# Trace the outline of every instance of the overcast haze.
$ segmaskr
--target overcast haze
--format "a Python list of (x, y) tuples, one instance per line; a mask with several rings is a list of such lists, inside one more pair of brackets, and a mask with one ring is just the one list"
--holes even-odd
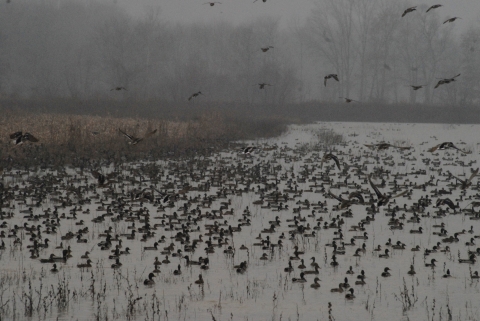
[[(253, 0), (220, 0), (222, 4), (212, 7), (202, 4), (208, 1), (202, 0), (116, 0), (118, 4), (128, 9), (128, 11), (136, 15), (141, 15), (152, 6), (160, 6), (162, 10), (164, 18), (170, 21), (181, 22), (205, 22), (226, 20), (235, 23), (252, 20), (264, 16), (272, 16), (280, 19), (282, 26), (289, 22), (292, 19), (305, 19), (314, 7), (314, 3), (320, 0), (268, 0), (264, 3), (260, 0), (254, 3)], [(421, 1), (409, 1), (413, 5), (419, 5), (424, 4), (431, 5), (439, 3), (444, 5), (439, 16), (447, 17), (458, 16), (465, 20), (464, 24), (476, 19), (480, 16), (480, 1), (476, 0), (423, 0)]]

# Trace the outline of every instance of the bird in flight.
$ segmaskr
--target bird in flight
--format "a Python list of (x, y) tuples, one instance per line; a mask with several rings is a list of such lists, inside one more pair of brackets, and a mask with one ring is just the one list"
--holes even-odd
[(262, 52), (266, 52), (270, 49), (275, 48), (272, 46), (268, 46), (266, 47), (262, 47), (261, 50)]
[(458, 17), (453, 17), (449, 19), (448, 19), (444, 22), (443, 23), (443, 24), (448, 23), (454, 22), (455, 20), (460, 19), (462, 18)]
[(121, 91), (123, 90), (127, 91), (128, 90), (124, 87), (116, 87), (114, 88), (113, 88), (109, 91), (115, 91), (113, 90), (117, 91)]
[(435, 87), (433, 88), (435, 89), (439, 87), (440, 85), (447, 84), (456, 80), (454, 79), (462, 74), (459, 74), (451, 78), (447, 78), (439, 80)]
[(471, 176), (467, 179), (465, 180), (461, 179), (454, 175), (450, 173), (449, 174), (455, 178), (455, 179), (461, 183), (461, 189), (464, 190), (469, 187), (472, 183), (471, 183), (474, 177), (477, 176), (478, 172), (479, 172), (479, 168), (475, 169), (477, 170), (472, 170), (472, 172)]
[(377, 204), (378, 207), (386, 205), (390, 200), (390, 199), (398, 197), (403, 195), (407, 193), (409, 191), (407, 190), (406, 190), (394, 196), (388, 195), (381, 193), (376, 185), (372, 182), (371, 178), (372, 174), (371, 173), (368, 177), (369, 182), (371, 186), (376, 194), (378, 199)]
[(408, 8), (403, 12), (402, 17), (403, 17), (407, 14), (411, 12), (416, 11), (416, 6)]
[(438, 207), (442, 205), (446, 205), (450, 207), (451, 209), (455, 209), (456, 207), (456, 205), (448, 198), (443, 199), (439, 198), (436, 202), (436, 206)]
[[(255, 0), (253, 3), (257, 2), (259, 0)], [(267, 1), (265, 0), (261, 0), (265, 3)]]
[(19, 131), (14, 133), (9, 136), (12, 140), (15, 145), (18, 145), (23, 143), (26, 141), (34, 142), (38, 142), (38, 139), (33, 136), (32, 134), (28, 133), (22, 134), (22, 131)]
[(249, 147), (242, 148), (242, 154), (245, 155), (250, 155), (258, 148), (254, 146), (251, 146)]
[(470, 154), (471, 152), (460, 149), (457, 147), (451, 142), (444, 142), (442, 143), (437, 145), (429, 149), (428, 148), (428, 152), (434, 152), (438, 149), (439, 150), (443, 150), (451, 148), (453, 148), (466, 154)]
[(444, 5), (438, 4), (434, 5), (432, 5), (432, 6), (428, 8), (426, 12), (428, 13), (429, 11), (443, 6)]
[(192, 94), (188, 99), (189, 101), (193, 99), (194, 98), (199, 97), (197, 96), (202, 95), (204, 94), (200, 91), (197, 92)]
[(407, 150), (411, 148), (412, 147), (405, 147), (392, 145), (388, 143), (381, 143), (377, 144), (363, 144), (367, 147), (371, 149), (376, 149), (377, 151), (384, 150), (385, 150), (391, 147), (403, 150)]
[(338, 83), (339, 79), (337, 74), (330, 74), (324, 77), (324, 83), (325, 87), (327, 84), (327, 80), (332, 78), (336, 80)]
[(137, 144), (146, 138), (156, 133), (157, 131), (157, 129), (145, 134), (145, 136), (141, 138), (137, 138), (133, 136), (128, 134), (120, 129), (119, 128), (120, 133), (121, 133), (126, 137), (130, 140), (129, 141), (128, 143), (131, 145), (135, 145)]
[(339, 209), (349, 208), (352, 204), (363, 204), (365, 203), (363, 197), (361, 193), (357, 191), (351, 192), (348, 197), (348, 200), (343, 199), (341, 196), (338, 196), (329, 191), (329, 194), (340, 202), (338, 206)]
[(347, 103), (354, 102), (360, 102), (349, 98), (344, 97), (340, 97), (338, 98), (345, 99), (346, 104)]
[(273, 85), (266, 83), (260, 83), (258, 84), (259, 88), (260, 89), (264, 89), (266, 85), (267, 86), (273, 86)]
[(322, 158), (320, 165), (321, 169), (323, 165), (323, 162), (330, 160), (334, 160), (339, 170), (340, 170), (340, 164), (338, 158), (338, 157), (331, 153), (326, 153)]
[(414, 91), (418, 90), (424, 87), (426, 85), (417, 85), (419, 86), (414, 85), (410, 85), (410, 87), (412, 87)]
[(207, 4), (211, 5), (209, 6), (214, 6), (216, 4), (221, 4), (221, 2), (208, 2), (204, 3), (204, 5)]

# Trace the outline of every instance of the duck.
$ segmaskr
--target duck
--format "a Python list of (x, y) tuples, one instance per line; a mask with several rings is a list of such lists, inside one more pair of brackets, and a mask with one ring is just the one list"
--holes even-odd
[(50, 270), (52, 273), (56, 273), (60, 270), (57, 269), (57, 265), (55, 264), (53, 264), (53, 268)]
[(414, 269), (414, 266), (412, 265), (410, 265), (410, 270), (406, 273), (410, 275), (415, 275), (416, 273)]
[(202, 285), (204, 284), (204, 282), (203, 278), (201, 274), (199, 274), (199, 279), (195, 281), (195, 284)]
[(384, 277), (390, 277), (391, 275), (389, 271), (390, 269), (389, 267), (385, 267), (384, 270), (385, 271), (381, 273), (381, 276)]
[(180, 275), (182, 274), (181, 269), (181, 267), (179, 263), (178, 268), (177, 270), (174, 270), (173, 274), (176, 275)]
[(310, 285), (312, 286), (309, 287), (316, 289), (317, 289), (321, 286), (320, 285), (318, 282), (321, 280), (317, 277), (314, 279), (314, 283)]
[(81, 264), (77, 264), (77, 267), (80, 268), (88, 268), (92, 267), (91, 263), (93, 262), (89, 259), (88, 259), (86, 263)]
[(354, 289), (352, 288), (351, 287), (348, 291), (351, 293), (347, 293), (345, 296), (346, 299), (349, 300), (353, 300), (355, 297), (354, 293)]
[(304, 276), (304, 275), (303, 271), (301, 274), (300, 272), (300, 278), (292, 278), (292, 282), (297, 283), (303, 283), (307, 281)]
[(379, 257), (382, 258), (389, 258), (389, 251), (390, 253), (389, 249), (385, 249), (385, 253), (383, 254), (379, 254)]
[(149, 278), (144, 280), (144, 285), (150, 286), (155, 284), (154, 280), (152, 279), (156, 276), (155, 275), (154, 273), (150, 273), (148, 276), (148, 277)]

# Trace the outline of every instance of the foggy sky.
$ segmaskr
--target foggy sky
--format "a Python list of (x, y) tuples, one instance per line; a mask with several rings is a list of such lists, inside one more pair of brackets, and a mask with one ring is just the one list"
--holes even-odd
[[(169, 21), (182, 23), (189, 22), (198, 22), (227, 21), (235, 23), (248, 22), (263, 16), (272, 16), (280, 19), (280, 24), (283, 26), (297, 19), (301, 22), (307, 17), (316, 2), (321, 0), (268, 0), (264, 3), (260, 0), (254, 3), (253, 0), (215, 0), (223, 4), (217, 4), (212, 7), (203, 4), (207, 0), (116, 0), (118, 5), (124, 7), (131, 13), (135, 15), (143, 15), (145, 11), (154, 6), (160, 6), (163, 18)], [(449, 18), (455, 16), (463, 18), (455, 24), (461, 29), (466, 26), (471, 22), (477, 20), (480, 15), (480, 0), (429, 0), (415, 1), (411, 1), (412, 6), (424, 4), (430, 5), (443, 3), (444, 7), (438, 9), (441, 17)]]

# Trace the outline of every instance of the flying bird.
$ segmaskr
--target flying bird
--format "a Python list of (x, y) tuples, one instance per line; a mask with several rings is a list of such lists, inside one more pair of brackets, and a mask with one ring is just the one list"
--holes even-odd
[(469, 154), (472, 152), (468, 151), (467, 151), (460, 149), (457, 147), (451, 142), (444, 142), (442, 143), (437, 145), (429, 149), (428, 148), (428, 152), (434, 152), (438, 149), (439, 150), (443, 150), (451, 148), (453, 148), (462, 152), (462, 153)]
[(34, 142), (38, 142), (38, 139), (33, 136), (32, 134), (28, 133), (22, 134), (22, 131), (19, 131), (14, 133), (9, 136), (12, 140), (15, 145), (18, 145), (23, 143), (27, 141)]
[(362, 195), (360, 192), (356, 191), (350, 193), (347, 201), (340, 196), (338, 196), (329, 191), (329, 194), (340, 202), (338, 208), (341, 209), (347, 208), (354, 204), (364, 204), (364, 200)]
[(266, 52), (270, 49), (275, 48), (272, 46), (268, 46), (266, 47), (262, 47), (261, 50), (262, 52)]
[(432, 5), (432, 6), (428, 8), (426, 12), (428, 13), (429, 11), (443, 6), (444, 5), (438, 4), (434, 5)]
[[(259, 0), (255, 0), (253, 3), (257, 2)], [(265, 3), (267, 1), (265, 0), (261, 0)]]
[(216, 4), (221, 4), (221, 2), (206, 2), (208, 3), (204, 3), (204, 5), (207, 4), (211, 5), (209, 6), (214, 6)]
[(448, 19), (444, 22), (443, 23), (443, 24), (448, 23), (454, 22), (455, 20), (460, 19), (462, 18), (458, 17), (453, 17), (449, 19)]
[(454, 177), (458, 181), (461, 183), (461, 189), (464, 190), (469, 187), (472, 183), (471, 183), (474, 177), (477, 176), (478, 172), (479, 172), (479, 168), (475, 169), (477, 170), (472, 170), (472, 172), (471, 176), (467, 179), (465, 180), (461, 179), (454, 175), (450, 173), (450, 175)]
[(340, 164), (338, 159), (335, 155), (330, 153), (326, 153), (322, 158), (320, 165), (321, 169), (322, 167), (324, 162), (330, 160), (334, 160), (334, 161), (340, 171)]
[(376, 185), (375, 186), (371, 179), (372, 174), (371, 173), (368, 177), (368, 180), (371, 186), (376, 194), (378, 199), (377, 204), (378, 207), (386, 205), (390, 200), (390, 199), (402, 196), (408, 192), (408, 190), (406, 190), (394, 196), (388, 195), (381, 193)]
[(338, 98), (345, 99), (346, 104), (347, 103), (354, 102), (360, 102), (349, 98), (344, 97), (340, 97)]
[(324, 83), (325, 87), (327, 84), (327, 80), (332, 78), (336, 80), (338, 83), (339, 79), (337, 74), (330, 74), (324, 77)]
[(402, 17), (403, 17), (407, 14), (411, 12), (416, 11), (416, 6), (408, 8), (403, 12)]
[(135, 145), (137, 144), (146, 138), (156, 133), (157, 131), (157, 129), (154, 130), (146, 134), (145, 135), (145, 136), (141, 138), (137, 138), (133, 136), (128, 134), (120, 129), (119, 128), (120, 133), (121, 133), (126, 137), (129, 139), (129, 144), (131, 145)]
[(109, 91), (115, 91), (113, 90), (118, 91), (124, 90), (126, 91), (128, 90), (124, 87), (116, 87), (114, 88), (113, 88)]
[(189, 101), (193, 99), (194, 98), (199, 97), (197, 96), (202, 95), (204, 94), (200, 91), (197, 92), (192, 94), (188, 99)]
[(264, 89), (266, 85), (267, 86), (273, 86), (273, 85), (266, 83), (260, 83), (258, 84), (259, 88), (260, 89)]
[(457, 75), (451, 78), (447, 78), (439, 80), (435, 87), (433, 88), (435, 89), (439, 87), (440, 85), (447, 84), (456, 80), (454, 79), (462, 74), (457, 74)]
[(456, 207), (456, 206), (449, 198), (441, 199), (441, 198), (436, 201), (436, 206), (438, 207), (442, 205), (446, 205), (450, 207), (451, 209), (455, 209)]
[(252, 146), (250, 147), (246, 147), (242, 149), (242, 154), (247, 155), (251, 155), (257, 148), (258, 147)]
[(392, 145), (388, 143), (380, 143), (378, 144), (363, 144), (367, 147), (371, 149), (375, 149), (378, 151), (382, 150), (386, 150), (391, 147), (403, 150), (407, 150), (411, 148), (412, 147), (408, 147), (398, 146)]
[(415, 85), (410, 85), (410, 87), (412, 87), (414, 91), (418, 90), (424, 87), (425, 86), (427, 85), (417, 85), (419, 86)]

